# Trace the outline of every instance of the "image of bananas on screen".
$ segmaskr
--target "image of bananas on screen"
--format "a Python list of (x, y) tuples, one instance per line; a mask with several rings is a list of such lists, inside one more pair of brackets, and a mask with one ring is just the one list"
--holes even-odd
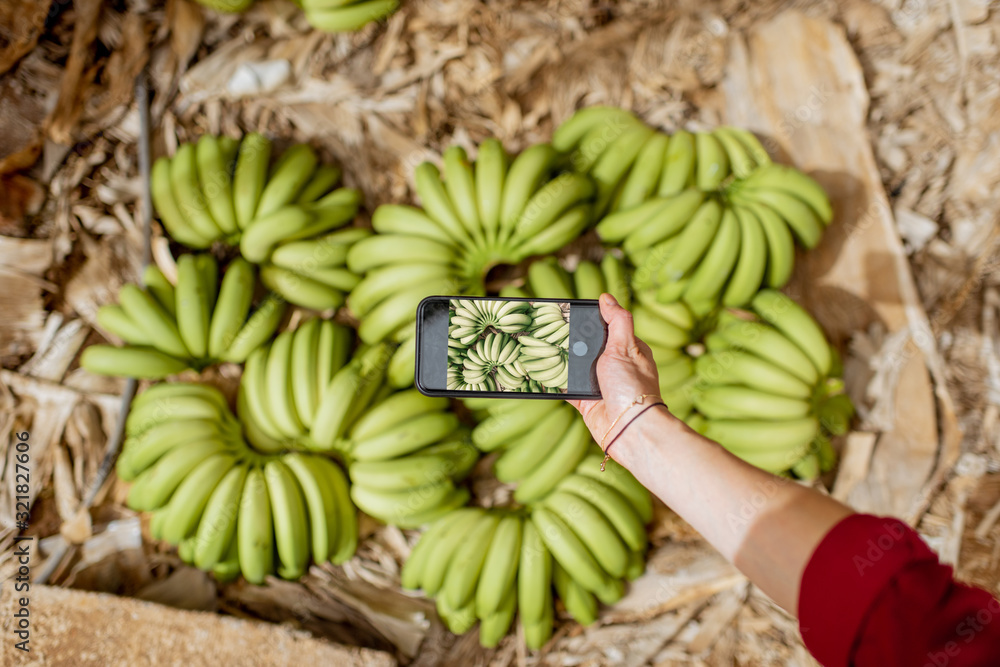
[(565, 393), (568, 389), (569, 366), (568, 361), (569, 318), (570, 304), (565, 302), (539, 301), (495, 301), (464, 299), (451, 299), (449, 305), (449, 322), (447, 388), (453, 390), (508, 392)]

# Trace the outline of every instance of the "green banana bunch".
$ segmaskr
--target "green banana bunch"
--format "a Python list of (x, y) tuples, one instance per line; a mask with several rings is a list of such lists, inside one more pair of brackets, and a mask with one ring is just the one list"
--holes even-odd
[(623, 576), (641, 574), (647, 541), (644, 525), (653, 515), (649, 494), (617, 463), (600, 473), (600, 455), (587, 455), (579, 466), (561, 479), (554, 492), (528, 509), (528, 514), (494, 509), (466, 508), (447, 514), (430, 525), (415, 545), (401, 572), (401, 583), (407, 589), (422, 589), (427, 595), (436, 598), (439, 615), (453, 633), (465, 633), (480, 619), (480, 643), (485, 647), (494, 647), (508, 630), (518, 610), (529, 648), (538, 649), (551, 637), (553, 622), (553, 583), (569, 614), (585, 625), (595, 621), (599, 603), (612, 604), (624, 594)]
[(360, 279), (345, 267), (348, 248), (371, 233), (358, 227), (334, 231), (355, 219), (360, 201), (360, 192), (350, 189), (335, 189), (340, 179), (340, 169), (320, 164), (314, 151), (305, 144), (294, 145), (272, 162), (272, 143), (260, 134), (250, 133), (240, 142), (227, 137), (202, 136), (197, 143), (181, 144), (173, 158), (160, 158), (154, 165), (151, 176), (153, 202), (168, 235), (193, 248), (207, 248), (217, 241), (238, 246), (245, 260), (261, 266), (261, 279), (265, 285), (291, 303), (316, 310), (338, 308)]
[(401, 573), (403, 586), (410, 589), (423, 589), (426, 594), (436, 597), (438, 613), (451, 632), (463, 635), (480, 619), (480, 642), (485, 647), (495, 647), (507, 633), (516, 614), (518, 599), (518, 573), (522, 551), (522, 532), (526, 521), (519, 512), (467, 508), (449, 514), (433, 523), (417, 542)]
[(310, 561), (342, 563), (353, 555), (357, 542), (357, 520), (344, 473), (333, 461), (319, 455), (301, 452), (263, 451), (244, 441), (240, 421), (232, 413), (222, 393), (209, 385), (185, 383), (156, 384), (136, 397), (126, 422), (126, 437), (115, 469), (121, 478), (132, 483), (126, 503), (135, 510), (152, 512), (151, 529), (153, 536), (179, 546), (180, 558), (226, 581), (242, 573), (251, 583), (262, 583), (269, 573), (297, 579)]
[(143, 273), (144, 286), (125, 284), (119, 294), (119, 305), (104, 305), (97, 312), (97, 325), (124, 341), (124, 347), (93, 345), (84, 350), (80, 364), (91, 373), (157, 379), (178, 373), (188, 368), (200, 369), (216, 361), (242, 362), (252, 350), (268, 340), (277, 328), (285, 312), (285, 303), (270, 295), (261, 300), (256, 311), (250, 314), (256, 283), (253, 266), (241, 258), (234, 259), (226, 269), (219, 287), (216, 260), (209, 254), (180, 256), (177, 265), (177, 285), (170, 283), (159, 269), (151, 264)]
[[(494, 390), (525, 391), (526, 371), (519, 363), (519, 352), (522, 348), (519, 340), (502, 333), (490, 333), (468, 347), (455, 365), (456, 371), (461, 373), (459, 381), (454, 384), (455, 387), (464, 386), (470, 388), (486, 388), (492, 386)], [(457, 332), (453, 335), (458, 336), (461, 332)]]
[(515, 264), (528, 256), (553, 252), (573, 240), (590, 226), (594, 185), (588, 177), (568, 172), (558, 173), (557, 154), (547, 143), (531, 146), (511, 161), (499, 141), (491, 139), (481, 143), (476, 161), (471, 163), (463, 148), (452, 146), (443, 155), (443, 172), (428, 162), (417, 167), (414, 181), (423, 208), (400, 205), (382, 205), (375, 212), (371, 221), (376, 235), (359, 241), (348, 251), (347, 268), (364, 277), (348, 297), (348, 307), (361, 322), (359, 334), (369, 345), (395, 336), (401, 344), (397, 354), (403, 355), (389, 381), (399, 388), (412, 385), (413, 323), (417, 304), (424, 297), (437, 294), (485, 295), (484, 279), (490, 269), (500, 263)]
[(635, 266), (634, 279), (636, 289), (658, 288), (658, 298), (665, 303), (681, 299), (693, 305), (719, 303), (735, 307), (745, 305), (762, 286), (781, 287), (789, 280), (794, 264), (794, 246), (796, 238), (807, 249), (818, 244), (824, 226), (831, 220), (832, 212), (821, 188), (807, 176), (791, 168), (771, 164), (760, 168), (749, 179), (734, 182), (728, 189), (725, 200), (693, 188), (668, 197), (652, 199), (631, 209), (611, 214), (598, 223), (597, 232), (605, 242), (622, 242), (623, 249)]
[(654, 198), (675, 195), (687, 188), (696, 188), (706, 192), (718, 190), (731, 180), (747, 178), (759, 167), (770, 165), (770, 157), (754, 135), (739, 128), (724, 126), (707, 133), (679, 131), (671, 136), (654, 131), (629, 112), (618, 108), (597, 106), (581, 109), (563, 123), (553, 135), (553, 147), (567, 156), (574, 170), (592, 175), (598, 186), (597, 213), (625, 211)]
[(333, 378), (347, 363), (353, 343), (353, 335), (351, 331), (328, 320), (311, 318), (302, 321), (296, 329), (282, 332), (271, 344), (255, 349), (247, 360), (240, 386), (242, 400), (237, 404), (240, 417), (247, 426), (247, 436), (254, 445), (267, 452), (291, 445), (301, 445), (315, 421), (321, 403)]
[(842, 435), (848, 428), (854, 409), (844, 390), (843, 380), (838, 377), (834, 354), (818, 324), (798, 304), (777, 290), (762, 290), (752, 300), (748, 319), (729, 317), (705, 340), (707, 352), (695, 361), (697, 381), (688, 389), (697, 413), (696, 428), (748, 462), (775, 473), (791, 470), (798, 476), (811, 479), (834, 464), (828, 435)]
[(581, 109), (556, 130), (552, 142), (577, 172), (589, 174), (598, 185), (598, 233), (605, 243), (620, 244), (635, 267), (635, 289), (659, 288), (658, 298), (666, 303), (682, 299), (696, 307), (718, 303), (736, 307), (746, 305), (762, 284), (780, 288), (789, 280), (794, 260), (794, 239), (807, 248), (815, 247), (833, 214), (828, 198), (815, 180), (792, 168), (773, 164), (758, 140), (748, 131), (724, 125), (708, 133), (679, 131), (670, 137), (653, 131), (628, 112), (607, 106)]
[(371, 516), (387, 523), (407, 528), (415, 528), (431, 523), (468, 503), (470, 496), (468, 489), (455, 485), (467, 476), (479, 459), (479, 453), (469, 440), (467, 431), (459, 427), (458, 418), (450, 411), (448, 399), (425, 396), (414, 388), (387, 394), (368, 408), (354, 421), (338, 446), (343, 452), (352, 484), (351, 495), (358, 507)]

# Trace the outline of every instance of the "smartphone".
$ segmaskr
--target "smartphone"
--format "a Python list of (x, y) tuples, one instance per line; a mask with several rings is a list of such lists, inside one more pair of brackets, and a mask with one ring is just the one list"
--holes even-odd
[(607, 329), (596, 300), (526, 299), (475, 297), (430, 296), (421, 301), (417, 310), (415, 382), (418, 389), (428, 396), (512, 398), (597, 399), (601, 397), (596, 372), (596, 363), (605, 346)]

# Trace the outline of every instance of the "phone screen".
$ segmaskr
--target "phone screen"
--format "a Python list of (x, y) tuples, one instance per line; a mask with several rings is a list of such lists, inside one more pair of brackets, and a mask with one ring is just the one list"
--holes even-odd
[(596, 300), (523, 299), (435, 296), (426, 298), (418, 307), (416, 380), (418, 388), (426, 394), (462, 397), (474, 395), (507, 398), (600, 398), (596, 375), (596, 362), (604, 348), (606, 329)]

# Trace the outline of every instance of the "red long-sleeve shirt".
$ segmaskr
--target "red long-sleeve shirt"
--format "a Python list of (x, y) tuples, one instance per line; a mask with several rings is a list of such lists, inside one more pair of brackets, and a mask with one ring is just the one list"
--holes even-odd
[(824, 667), (974, 667), (1000, 665), (1000, 602), (986, 591), (955, 582), (951, 567), (942, 564), (914, 530), (896, 519), (857, 514), (845, 518), (825, 536), (811, 557), (802, 578), (799, 602), (799, 623), (805, 644)]

